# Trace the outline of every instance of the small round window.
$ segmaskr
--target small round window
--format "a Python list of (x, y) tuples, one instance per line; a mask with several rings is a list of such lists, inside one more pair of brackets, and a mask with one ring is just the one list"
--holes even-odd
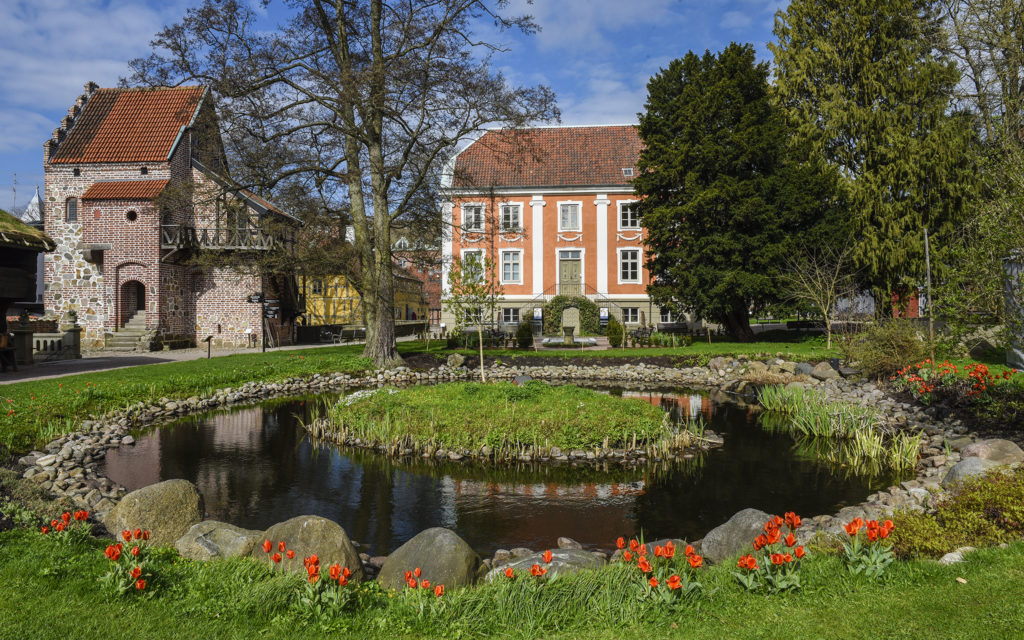
[(133, 210), (131, 210), (126, 213), (126, 219), (130, 222), (134, 222), (137, 220), (138, 216), (137, 212)]

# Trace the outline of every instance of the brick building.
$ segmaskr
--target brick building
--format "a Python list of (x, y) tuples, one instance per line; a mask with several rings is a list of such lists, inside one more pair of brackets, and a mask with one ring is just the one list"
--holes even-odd
[[(504, 291), (499, 322), (508, 325), (539, 317), (546, 302), (558, 295), (587, 298), (600, 308), (603, 319), (614, 315), (630, 329), (641, 325), (676, 324), (672, 315), (653, 304), (645, 289), (651, 279), (645, 265), (643, 242), (645, 234), (634, 208), (635, 199), (631, 183), (642, 144), (634, 125), (614, 126), (546, 127), (513, 131), (489, 131), (455, 157), (451, 172), (450, 201), (442, 205), (447, 228), (452, 229), (443, 242), (444, 288), (448, 287), (448, 267), (454, 257), (465, 258), (469, 254), (491, 259)], [(445, 312), (444, 319), (450, 327), (452, 320)]]
[[(211, 95), (203, 86), (150, 89), (103, 89), (90, 82), (44, 146), (44, 219), (46, 232), (57, 242), (57, 249), (45, 258), (44, 308), (62, 317), (76, 311), (86, 346), (101, 346), (125, 331), (126, 326), (162, 341), (196, 342), (211, 335), (214, 344), (241, 345), (260, 340), (266, 330), (275, 342), (288, 342), (290, 328), (281, 326), (281, 317), (265, 322), (261, 306), (245, 300), (250, 293), (280, 299), (285, 292), (244, 257), (279, 247), (278, 239), (264, 232), (262, 222), (272, 216), (290, 217), (266, 201), (231, 183)], [(199, 266), (190, 258), (201, 251), (241, 252), (233, 267)]]

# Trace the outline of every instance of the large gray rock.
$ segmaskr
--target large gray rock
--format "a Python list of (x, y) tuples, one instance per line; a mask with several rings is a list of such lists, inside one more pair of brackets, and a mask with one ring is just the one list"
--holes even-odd
[(175, 544), (192, 526), (202, 520), (204, 513), (203, 499), (197, 488), (188, 480), (176, 479), (165, 481), (139, 489), (124, 496), (118, 504), (107, 512), (103, 519), (104, 526), (116, 537), (122, 530), (133, 530), (139, 528), (151, 531), (150, 544), (170, 546)]
[(449, 355), (446, 362), (449, 367), (454, 368), (462, 367), (465, 362), (465, 357), (458, 353), (454, 353)]
[(263, 532), (245, 529), (226, 523), (211, 520), (207, 520), (194, 525), (179, 539), (175, 545), (182, 557), (194, 560), (205, 561), (223, 558), (249, 556), (254, 547), (265, 539)]
[(295, 558), (291, 560), (283, 559), (279, 565), (286, 570), (296, 572), (305, 572), (302, 559), (316, 554), (323, 570), (335, 563), (350, 569), (353, 576), (349, 579), (357, 582), (362, 580), (364, 576), (363, 567), (358, 552), (343, 528), (335, 522), (318, 516), (306, 515), (295, 517), (272, 526), (262, 534), (263, 540), (270, 540), (273, 546), (271, 553), (266, 553), (262, 547), (262, 540), (250, 551), (251, 556), (264, 561), (277, 550), (278, 542), (285, 542), (287, 549), (295, 550)]
[(822, 381), (839, 378), (840, 374), (834, 369), (831, 366), (828, 362), (821, 362), (814, 366), (810, 374), (813, 377)]
[(736, 513), (725, 523), (711, 530), (703, 539), (701, 543), (701, 551), (704, 559), (712, 563), (718, 563), (738, 554), (752, 551), (752, 541), (762, 532), (765, 524), (771, 516), (763, 511), (752, 508), (748, 508)]
[(957, 484), (966, 478), (986, 474), (989, 470), (1000, 466), (997, 462), (976, 457), (970, 457), (962, 460), (952, 467), (947, 473), (942, 482), (943, 488), (949, 488)]
[(551, 549), (552, 559), (550, 563), (545, 563), (542, 552), (532, 554), (494, 568), (486, 574), (485, 579), (489, 581), (499, 578), (504, 578), (505, 570), (511, 567), (518, 576), (529, 575), (532, 566), (536, 564), (548, 570), (547, 576), (563, 575), (585, 570), (597, 569), (607, 564), (605, 559), (585, 550), (567, 549)]
[(1018, 445), (1011, 441), (1003, 439), (989, 439), (976, 442), (965, 447), (961, 452), (961, 457), (965, 459), (973, 457), (991, 461), (1001, 465), (1009, 465), (1024, 462), (1024, 453)]
[(475, 581), (482, 561), (478, 554), (461, 538), (454, 532), (445, 528), (431, 528), (421, 532), (401, 546), (388, 556), (380, 570), (377, 581), (384, 588), (402, 589), (405, 585), (404, 572), (418, 568), (422, 569), (421, 579), (429, 580), (433, 584), (444, 584), (447, 588), (469, 586)]
[(795, 365), (795, 373), (799, 375), (811, 375), (814, 369), (814, 367), (808, 363), (804, 362), (800, 362)]

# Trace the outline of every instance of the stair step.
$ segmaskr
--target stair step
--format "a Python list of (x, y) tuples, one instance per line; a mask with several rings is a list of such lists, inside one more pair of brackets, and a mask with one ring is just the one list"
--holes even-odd
[(136, 350), (135, 347), (123, 346), (107, 346), (102, 350), (113, 352), (131, 352)]

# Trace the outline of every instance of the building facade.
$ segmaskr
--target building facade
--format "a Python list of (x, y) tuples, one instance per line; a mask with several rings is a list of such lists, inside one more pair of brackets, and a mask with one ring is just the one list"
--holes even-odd
[[(360, 294), (344, 275), (323, 277), (314, 277), (302, 276), (300, 284), (305, 302), (305, 324), (310, 325), (366, 325)], [(409, 321), (422, 322), (428, 317), (428, 303), (423, 284), (418, 278), (397, 271), (394, 275), (395, 290), (394, 294), (395, 320), (399, 322)]]
[[(615, 316), (629, 328), (675, 321), (653, 303), (645, 290), (651, 278), (644, 264), (644, 231), (637, 216), (631, 182), (642, 145), (634, 125), (619, 126), (547, 127), (510, 131), (488, 131), (454, 158), (450, 171), (450, 200), (442, 205), (446, 231), (442, 251), (444, 292), (449, 290), (448, 274), (452, 260), (473, 254), (490, 261), (504, 291), (498, 324), (513, 325), (526, 320), (539, 321), (545, 304), (556, 296), (584, 297), (599, 307), (603, 320)], [(450, 327), (452, 318), (444, 312), (443, 318)]]
[[(280, 299), (284, 292), (254, 266), (246, 267), (245, 255), (274, 249), (278, 239), (261, 232), (261, 223), (267, 216), (288, 216), (265, 200), (231, 184), (210, 91), (201, 86), (154, 89), (104, 89), (90, 82), (44, 146), (44, 189), (43, 216), (46, 230), (57, 243), (57, 249), (45, 258), (44, 308), (62, 318), (75, 311), (87, 346), (100, 346), (129, 323), (162, 341), (196, 342), (209, 337), (214, 344), (239, 345), (258, 343), (266, 331), (275, 343), (287, 342), (291, 331), (281, 325), (282, 312), (267, 320), (262, 304), (249, 302), (249, 296)], [(199, 251), (234, 251), (243, 257), (232, 266), (197, 266), (191, 258)]]

